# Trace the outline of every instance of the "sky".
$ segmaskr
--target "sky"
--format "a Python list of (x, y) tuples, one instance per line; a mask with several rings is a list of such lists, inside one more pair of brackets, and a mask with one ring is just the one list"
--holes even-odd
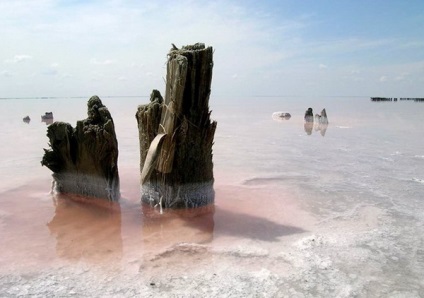
[(81, 0), (0, 0), (0, 97), (83, 96), (148, 96), (154, 88), (164, 93), (167, 54), (173, 42), (178, 47), (199, 42), (214, 48), (214, 64), (211, 96), (219, 98), (250, 96), (363, 96), (424, 97), (424, 0), (414, 0), (350, 0), (234, 1), (230, 0), (206, 1), (181, 0), (177, 1)]

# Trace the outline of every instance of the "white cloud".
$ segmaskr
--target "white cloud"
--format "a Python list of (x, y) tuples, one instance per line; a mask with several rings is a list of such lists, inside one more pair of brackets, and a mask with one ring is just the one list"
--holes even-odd
[(364, 38), (352, 38), (349, 37), (345, 38), (331, 40), (319, 41), (304, 42), (305, 48), (299, 48), (302, 52), (306, 52), (316, 54), (325, 53), (328, 55), (335, 53), (339, 54), (342, 53), (350, 53), (359, 51), (377, 49), (395, 45), (397, 41), (392, 39), (372, 39), (372, 40)]
[(99, 60), (95, 58), (92, 58), (90, 61), (91, 64), (100, 65), (108, 65), (116, 63), (114, 62), (116, 61), (108, 59), (104, 60)]
[(18, 63), (28, 60), (32, 59), (32, 56), (28, 55), (16, 55), (11, 59), (7, 59), (3, 62), (8, 63)]
[(90, 80), (93, 81), (99, 81), (104, 79), (105, 77), (106, 76), (102, 73), (98, 72), (91, 72)]
[(57, 69), (55, 68), (48, 68), (46, 69), (41, 72), (43, 75), (54, 76), (58, 75), (59, 73)]
[(12, 75), (9, 71), (3, 70), (4, 71), (0, 71), (0, 76), (3, 77), (7, 77), (5, 78), (9, 77), (12, 77)]
[[(59, 78), (65, 78), (67, 74), (72, 74), (73, 80), (63, 80), (65, 97), (68, 90), (74, 90), (80, 94), (92, 89), (90, 80), (99, 80), (95, 85), (97, 93), (108, 94), (119, 93), (148, 95), (153, 88), (163, 89), (167, 54), (173, 42), (177, 47), (201, 41), (215, 48), (212, 94), (255, 94), (306, 93), (327, 92), (349, 93), (359, 89), (366, 94), (382, 86), (375, 86), (375, 81), (414, 81), (417, 90), (424, 88), (418, 81), (424, 73), (422, 68), (420, 73), (416, 65), (424, 66), (415, 58), (406, 57), (406, 53), (398, 52), (405, 62), (393, 60), (385, 61), (381, 51), (396, 52), (402, 46), (407, 50), (422, 49), (424, 43), (417, 38), (404, 37), (400, 40), (388, 34), (383, 34), (377, 40), (366, 35), (351, 36), (347, 33), (341, 37), (328, 32), (324, 35), (317, 34), (321, 22), (325, 21), (320, 14), (301, 11), (298, 15), (288, 14), (282, 17), (262, 5), (251, 5), (246, 2), (226, 0), (206, 1), (181, 0), (164, 5), (156, 1), (104, 0), (101, 5), (96, 1), (19, 0), (9, 1), (0, 1), (0, 35), (6, 47), (0, 47), (0, 62), (15, 63), (7, 66), (13, 75), (28, 79), (19, 84), (6, 84), (5, 92), (13, 96), (34, 90), (42, 96), (49, 95), (52, 89), (51, 78), (39, 74), (55, 75)], [(120, 79), (120, 73), (131, 79), (125, 84), (113, 84)], [(304, 81), (314, 81), (318, 87), (304, 88)], [(30, 63), (18, 63), (31, 60), (31, 55), (15, 55), (15, 53), (30, 54), (34, 57)], [(353, 87), (349, 82), (362, 81)], [(31, 73), (36, 73), (33, 79), (29, 79)], [(344, 86), (340, 80), (342, 76), (345, 80)], [(409, 71), (408, 77), (401, 73)], [(103, 74), (91, 72), (101, 70)]]
[(144, 63), (134, 63), (134, 62), (129, 65), (133, 68), (143, 68), (144, 67)]
[(128, 79), (124, 76), (120, 76), (119, 78), (118, 76), (118, 81), (128, 81)]
[(59, 75), (59, 64), (57, 63), (52, 63), (52, 64), (41, 72), (41, 74), (51, 76), (55, 76)]
[(404, 81), (409, 75), (410, 74), (406, 72), (404, 73), (403, 73), (395, 77), (395, 81)]
[(65, 79), (70, 78), (72, 78), (74, 76), (68, 73), (63, 73), (61, 76), (61, 78)]

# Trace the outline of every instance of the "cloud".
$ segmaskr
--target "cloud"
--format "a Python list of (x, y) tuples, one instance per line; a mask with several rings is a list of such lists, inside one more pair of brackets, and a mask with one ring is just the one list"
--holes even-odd
[(92, 72), (90, 78), (91, 81), (99, 81), (104, 79), (105, 77), (106, 76), (102, 73), (98, 72)]
[(8, 59), (3, 62), (8, 63), (18, 63), (28, 60), (32, 59), (32, 56), (28, 55), (15, 55), (12, 59)]
[(41, 74), (51, 76), (57, 76), (59, 73), (59, 69), (58, 71), (59, 65), (58, 63), (52, 63), (50, 66), (42, 71)]
[(118, 76), (118, 81), (128, 81), (128, 79), (124, 76), (120, 76), (119, 78)]
[[(32, 89), (50, 96), (52, 78), (64, 78), (66, 73), (72, 74), (73, 80), (63, 80), (66, 87), (59, 92), (84, 92), (91, 87), (86, 81), (98, 80), (97, 93), (149, 94), (152, 88), (162, 88), (165, 70), (166, 55), (173, 41), (178, 47), (196, 42), (202, 42), (215, 48), (212, 95), (217, 96), (224, 94), (301, 93), (355, 92), (360, 85), (365, 94), (374, 88), (391, 88), (389, 84), (377, 85), (371, 81), (407, 81), (415, 82), (424, 75), (424, 64), (419, 50), (424, 47), (419, 35), (410, 33), (404, 36), (390, 34), (389, 30), (377, 36), (359, 32), (346, 32), (333, 34), (332, 30), (324, 30), (329, 18), (311, 8), (304, 7), (299, 11), (289, 9), (285, 12), (283, 1), (272, 7), (264, 2), (258, 2), (230, 0), (202, 1), (182, 0), (178, 2), (166, 1), (165, 5), (152, 0), (139, 1), (123, 0), (104, 0), (100, 6), (98, 1), (26, 0), (0, 1), (0, 29), (3, 43), (8, 46), (0, 48), (0, 63), (15, 63), (20, 65), (2, 65), (16, 76), (29, 78), (31, 73), (38, 74), (25, 82), (27, 89), (7, 83), (4, 91), (13, 94), (30, 93)], [(336, 88), (332, 82), (344, 76), (348, 80), (365, 82), (354, 86), (340, 82)], [(318, 87), (304, 88), (304, 81), (315, 80)], [(124, 81), (127, 77), (129, 83), (115, 84), (118, 80)], [(0, 72), (1, 77), (10, 76), (9, 72)], [(391, 54), (393, 59), (387, 59), (385, 54)], [(401, 73), (409, 71), (411, 75), (405, 76)], [(416, 90), (424, 87), (417, 83)], [(104, 75), (92, 71), (102, 70)], [(346, 19), (346, 28), (351, 26)], [(140, 83), (133, 78), (140, 78)]]
[(64, 79), (68, 78), (72, 78), (74, 76), (68, 73), (65, 73), (60, 76)]
[(131, 63), (130, 67), (135, 68), (142, 68), (144, 67), (144, 63), (138, 63), (132, 62), (134, 63)]
[(406, 73), (403, 73), (398, 76), (396, 76), (394, 80), (397, 81), (404, 81), (409, 74), (410, 73), (404, 72)]
[(90, 61), (91, 64), (100, 65), (108, 65), (116, 63), (114, 62), (116, 61), (108, 59), (101, 61), (95, 58), (92, 58)]
[(41, 73), (41, 74), (51, 76), (55, 76), (59, 74), (58, 70), (54, 68), (48, 68), (44, 70)]
[(12, 75), (9, 71), (3, 70), (5, 71), (1, 71), (0, 74), (1, 77), (7, 77), (5, 78), (9, 77), (12, 77)]
[(396, 44), (396, 40), (384, 38), (380, 39), (354, 38), (349, 37), (345, 38), (341, 38), (337, 39), (320, 41), (304, 41), (303, 44), (307, 47), (299, 48), (302, 52), (317, 55), (315, 54), (320, 54), (325, 53), (329, 55), (345, 53), (349, 53), (361, 51), (366, 51), (378, 49), (390, 46), (394, 46)]

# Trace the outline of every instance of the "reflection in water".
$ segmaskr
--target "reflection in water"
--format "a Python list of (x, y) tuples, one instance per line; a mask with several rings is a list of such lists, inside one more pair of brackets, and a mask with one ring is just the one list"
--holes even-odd
[(119, 204), (107, 202), (95, 202), (73, 195), (59, 194), (54, 197), (55, 209), (55, 214), (51, 221), (47, 224), (50, 231), (56, 238), (56, 250), (57, 256), (71, 260), (85, 260), (90, 261), (119, 260), (122, 256), (121, 217), (121, 212)]
[[(302, 228), (280, 223), (271, 219), (252, 214), (247, 210), (237, 212), (230, 210), (226, 207), (220, 207), (212, 205), (190, 209), (165, 210), (161, 213), (156, 209), (146, 204), (138, 205), (125, 202), (121, 206), (117, 203), (111, 203), (100, 201), (93, 204), (80, 197), (65, 195), (56, 197), (56, 211), (54, 217), (48, 224), (49, 229), (56, 238), (56, 246), (57, 256), (75, 261), (79, 260), (98, 261), (119, 261), (123, 254), (123, 238), (127, 240), (125, 250), (127, 254), (140, 257), (145, 260), (152, 256), (160, 254), (179, 243), (210, 244), (214, 239), (214, 235), (273, 242), (278, 241), (280, 237), (305, 232)], [(123, 221), (121, 224), (121, 212), (123, 217)]]
[[(305, 218), (302, 219), (302, 226), (298, 225), (298, 214), (291, 200), (291, 196), (278, 190), (279, 181), (274, 181), (271, 187), (264, 187), (264, 180), (251, 182), (246, 186), (220, 186), (216, 188), (216, 201), (214, 205), (191, 209), (165, 210), (161, 214), (159, 210), (140, 203), (138, 179), (128, 174), (123, 176), (128, 183), (123, 189), (123, 196), (119, 203), (111, 203), (103, 200), (68, 194), (48, 194), (50, 179), (34, 182), (24, 187), (15, 189), (1, 194), (0, 215), (0, 245), (4, 247), (0, 256), (0, 269), (11, 271), (18, 266), (40, 268), (72, 263), (116, 269), (123, 268), (132, 272), (138, 272), (139, 268), (155, 268), (163, 254), (178, 249), (163, 259), (164, 265), (168, 266), (167, 261), (187, 264), (187, 256), (194, 258), (192, 247), (203, 247), (211, 258), (217, 254), (232, 254), (239, 249), (249, 250), (250, 241), (255, 241), (256, 245), (270, 245), (279, 241), (285, 236), (301, 233), (305, 230)], [(176, 252), (182, 248), (185, 252)]]
[(46, 125), (52, 124), (53, 122), (54, 116), (53, 118), (53, 113), (51, 112), (46, 112), (44, 113), (46, 114), (41, 116), (41, 121), (46, 123)]
[(147, 261), (153, 256), (157, 256), (181, 243), (202, 244), (210, 244), (214, 239), (214, 235), (256, 240), (270, 242), (277, 242), (280, 237), (305, 232), (303, 228), (277, 222), (272, 219), (249, 213), (248, 209), (236, 211), (229, 210), (228, 206), (220, 207), (212, 205), (190, 209), (165, 210), (161, 213), (156, 209), (145, 204), (141, 206), (124, 201), (121, 206), (117, 203), (112, 203), (100, 201), (95, 203), (84, 198), (72, 195), (60, 195), (55, 198), (56, 211), (53, 219), (47, 224), (52, 235), (56, 236), (56, 253), (58, 257), (73, 261), (85, 260), (95, 263), (110, 263), (119, 262), (123, 256), (123, 239), (126, 239), (125, 250), (128, 258), (137, 259)]
[(49, 231), (56, 237), (56, 253), (58, 257), (73, 261), (89, 261), (93, 263), (112, 264), (120, 261), (123, 256), (123, 238), (127, 240), (125, 250), (129, 256), (135, 255), (139, 257), (150, 253), (155, 254), (175, 244), (184, 242), (202, 244), (208, 243), (213, 240), (214, 220), (214, 205), (191, 209), (166, 210), (161, 214), (158, 210), (146, 205), (136, 204), (123, 199), (120, 204), (92, 198), (88, 199), (81, 196), (65, 194), (61, 194), (54, 197), (55, 209), (55, 215), (48, 224)]
[(315, 131), (319, 131), (322, 136), (324, 137), (328, 126), (328, 124), (320, 123), (316, 123), (315, 126)]
[(314, 122), (305, 122), (304, 125), (304, 129), (307, 135), (311, 135), (313, 130), (313, 127), (316, 132), (318, 132), (318, 130), (323, 137), (324, 137), (326, 133), (327, 127), (328, 129), (328, 124), (321, 123), (317, 122), (316, 121), (314, 125)]
[(47, 119), (43, 119), (40, 121), (46, 123), (46, 125), (49, 125), (53, 123), (54, 121), (54, 119), (52, 118), (45, 118)]
[(313, 126), (314, 125), (313, 122), (305, 122), (304, 125), (304, 129), (307, 135), (311, 135), (312, 134)]
[[(68, 194), (46, 194), (50, 181), (46, 180), (4, 193), (0, 212), (0, 244), (3, 248), (0, 258), (0, 270), (10, 271), (21, 267), (27, 270), (32, 266), (38, 270), (45, 269), (51, 266), (73, 263), (103, 268), (122, 269), (137, 273), (141, 270), (164, 270), (161, 265), (178, 264), (185, 268), (194, 262), (203, 262), (207, 267), (214, 258), (229, 255), (237, 257), (240, 250), (249, 252), (249, 241), (255, 241), (255, 245), (269, 245), (281, 241), (281, 237), (304, 232), (306, 227), (298, 225), (298, 214), (289, 200), (290, 196), (277, 191), (278, 187), (262, 187), (263, 180), (251, 182), (248, 187), (229, 186), (216, 188), (216, 204), (199, 208), (160, 211), (147, 205), (140, 204), (138, 197), (138, 187), (124, 189), (124, 193), (135, 199), (122, 198), (119, 203), (111, 203), (103, 200)], [(205, 254), (199, 254), (198, 249), (203, 250)], [(305, 225), (305, 217), (301, 221)]]

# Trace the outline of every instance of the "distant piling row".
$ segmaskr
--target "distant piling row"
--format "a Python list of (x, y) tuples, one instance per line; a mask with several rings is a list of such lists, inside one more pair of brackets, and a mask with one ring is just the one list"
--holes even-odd
[(400, 98), (400, 100), (411, 100), (417, 102), (424, 102), (424, 98)]
[(399, 99), (395, 98), (379, 97), (371, 97), (371, 101), (377, 102), (384, 101), (396, 101)]
[[(398, 98), (380, 97), (370, 97), (371, 101), (375, 102), (386, 101), (398, 101), (398, 99)], [(412, 101), (417, 102), (424, 102), (424, 98), (399, 98), (399, 100), (403, 101), (404, 100)]]

